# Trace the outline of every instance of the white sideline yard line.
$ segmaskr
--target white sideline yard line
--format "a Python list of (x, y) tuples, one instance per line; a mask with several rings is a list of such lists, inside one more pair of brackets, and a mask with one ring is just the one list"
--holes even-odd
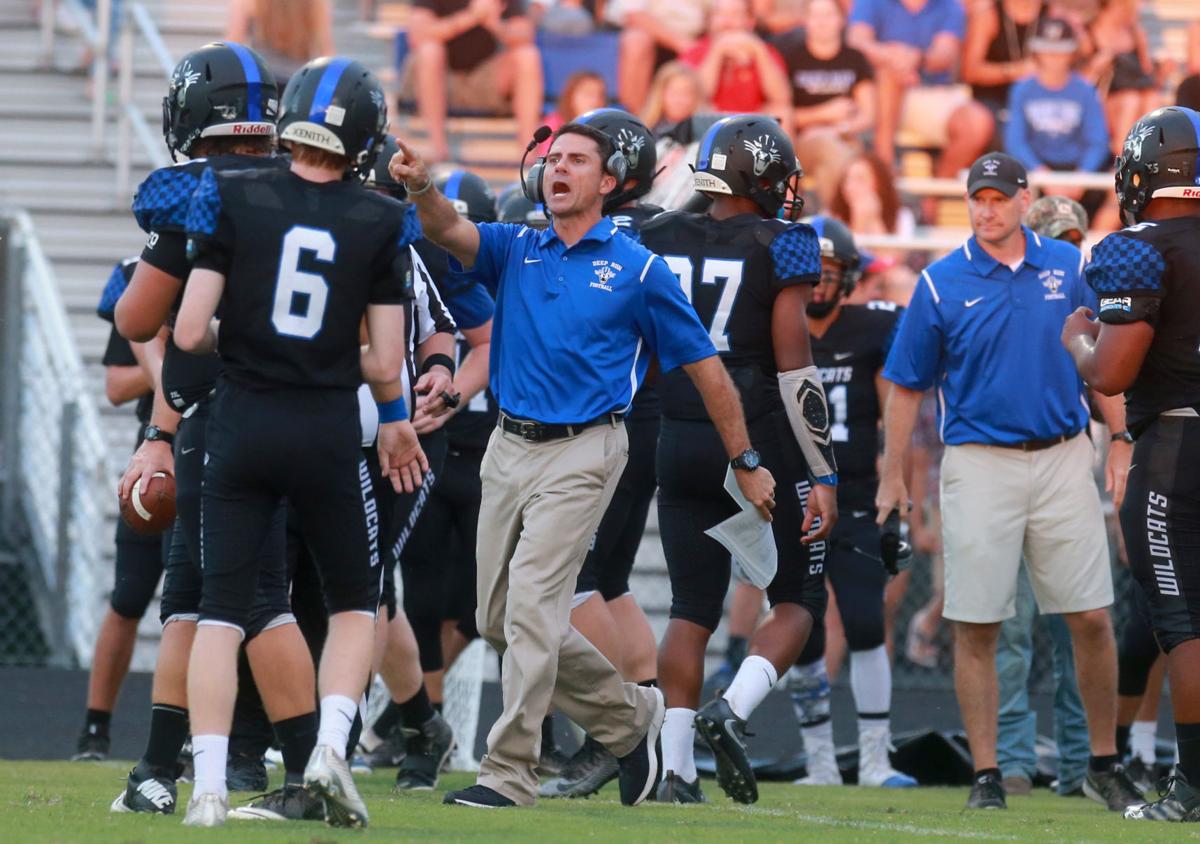
[(738, 810), (748, 814), (761, 814), (792, 819), (825, 826), (936, 837), (944, 837), (991, 841), (1015, 841), (1020, 840), (1018, 836), (965, 830), (954, 830), (943, 828), (914, 826), (910, 824), (878, 822), (847, 819), (791, 812), (785, 810), (750, 807), (743, 807)]

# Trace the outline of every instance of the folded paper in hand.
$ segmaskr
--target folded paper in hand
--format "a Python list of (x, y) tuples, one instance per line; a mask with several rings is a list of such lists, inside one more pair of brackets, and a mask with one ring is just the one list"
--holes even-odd
[(704, 532), (725, 547), (731, 553), (735, 577), (760, 589), (765, 589), (774, 578), (778, 565), (778, 554), (770, 522), (763, 519), (757, 508), (745, 498), (737, 484), (733, 468), (728, 468), (723, 486), (740, 508), (740, 512)]

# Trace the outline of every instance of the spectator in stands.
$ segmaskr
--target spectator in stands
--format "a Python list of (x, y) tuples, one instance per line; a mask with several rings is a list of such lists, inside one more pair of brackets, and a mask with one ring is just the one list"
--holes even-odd
[[(830, 205), (829, 213), (846, 223), (856, 235), (891, 234), (911, 236), (915, 229), (915, 217), (911, 210), (903, 205), (895, 183), (896, 179), (891, 166), (871, 152), (862, 152), (853, 157), (845, 166), (838, 180)], [(880, 250), (871, 250), (878, 255)]]
[(610, 0), (605, 9), (606, 20), (621, 30), (618, 65), (618, 99), (630, 112), (639, 113), (643, 109), (652, 78), (658, 68), (690, 50), (705, 30), (709, 0)]
[(764, 113), (776, 116), (785, 130), (791, 132), (791, 94), (783, 60), (775, 49), (754, 32), (754, 19), (751, 15), (748, 0), (714, 0), (706, 34), (679, 58), (699, 71), (705, 95), (716, 111), (735, 113)]
[(1188, 76), (1182, 80), (1177, 90), (1175, 100), (1176, 104), (1196, 110), (1200, 108), (1200, 19), (1191, 24), (1188, 33), (1186, 72)]
[(1162, 105), (1155, 73), (1155, 65), (1150, 56), (1148, 38), (1139, 21), (1138, 0), (1108, 0), (1090, 27), (1096, 50), (1089, 64), (1087, 78), (1108, 82), (1104, 106), (1108, 126), (1112, 128), (1111, 153), (1120, 154), (1125, 135), (1139, 117)]
[(330, 0), (231, 0), (226, 30), (226, 39), (251, 46), (263, 57), (274, 74), (281, 93), (291, 75), (311, 59), (335, 53), (332, 30), (332, 10)]
[[(1095, 87), (1071, 69), (1076, 53), (1077, 43), (1068, 22), (1055, 18), (1045, 18), (1039, 21), (1035, 35), (1029, 42), (1035, 66), (1035, 74), (1015, 84), (1010, 91), (1008, 123), (1005, 134), (1005, 149), (1029, 170), (1096, 171), (1110, 164), (1108, 130), (1103, 107)], [(1093, 215), (1105, 198), (1102, 192), (1093, 192), (1101, 195), (1083, 202), (1089, 213)], [(1078, 200), (1083, 198), (1083, 189), (1062, 189), (1053, 191)]]
[(964, 12), (959, 0), (854, 0), (847, 40), (870, 59), (875, 68), (878, 91), (878, 116), (876, 122), (875, 151), (885, 162), (894, 163), (897, 135), (900, 131), (917, 146), (942, 149), (935, 171), (939, 176), (954, 176), (988, 146), (993, 123), (985, 108), (971, 100), (968, 90), (953, 86), (953, 75), (965, 29)]
[(544, 102), (544, 80), (540, 55), (534, 43), (534, 28), (521, 0), (415, 0), (409, 19), (408, 33), (413, 55), (401, 81), (403, 100), (415, 96), (419, 115), (428, 133), (429, 160), (446, 161), (450, 156), (446, 125), (447, 107), (474, 112), (514, 114), (517, 124), (518, 157), (540, 123)]
[(699, 111), (705, 102), (704, 92), (700, 76), (694, 68), (682, 62), (669, 62), (661, 67), (655, 75), (646, 106), (642, 113), (642, 122), (658, 136), (690, 118)]
[[(592, 71), (578, 71), (566, 79), (555, 110), (545, 118), (545, 124), (554, 130), (588, 111), (606, 106), (609, 98), (605, 82), (601, 75)], [(547, 140), (538, 151), (539, 155), (547, 153), (551, 140)]]
[(993, 120), (992, 136), (1002, 138), (1008, 115), (1008, 94), (1013, 83), (1034, 73), (1034, 66), (1029, 51), (1028, 43), (1043, 12), (1043, 0), (975, 0), (968, 9), (967, 26), (961, 70), (962, 80), (971, 85), (973, 99), (987, 109)]
[(872, 66), (861, 52), (844, 44), (846, 14), (837, 0), (811, 0), (808, 5), (807, 22), (803, 29), (794, 30), (778, 40), (776, 46), (784, 60), (792, 87), (793, 119), (797, 134), (796, 151), (807, 175), (812, 178), (823, 205), (828, 205), (836, 180), (847, 162), (860, 147), (860, 136), (873, 127), (876, 110), (876, 97)]
[(756, 23), (756, 30), (766, 37), (782, 35), (804, 26), (806, 18), (805, 0), (752, 0), (751, 7)]

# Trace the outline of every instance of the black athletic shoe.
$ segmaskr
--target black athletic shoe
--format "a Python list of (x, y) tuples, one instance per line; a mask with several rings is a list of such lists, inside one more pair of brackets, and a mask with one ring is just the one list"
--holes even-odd
[(1140, 806), (1146, 803), (1143, 791), (1139, 791), (1129, 777), (1123, 765), (1115, 763), (1106, 770), (1099, 773), (1088, 769), (1083, 786), (1085, 796), (1106, 806), (1110, 811), (1123, 812), (1130, 806)]
[(364, 761), (374, 769), (387, 768), (397, 768), (403, 761), (406, 754), (406, 741), (401, 729), (397, 728), (390, 733), (374, 750), (367, 751), (360, 746), (359, 754), (363, 757)]
[(284, 821), (289, 820), (306, 820), (325, 821), (325, 808), (323, 800), (311, 794), (300, 784), (285, 784), (282, 788), (260, 795), (247, 803), (231, 810), (227, 816), (232, 819)]
[(269, 782), (264, 759), (240, 754), (230, 754), (227, 761), (226, 774), (227, 790), (232, 791), (257, 792), (262, 793), (268, 790)]
[(745, 721), (737, 717), (723, 698), (717, 698), (699, 710), (695, 718), (698, 737), (702, 738), (714, 756), (717, 782), (724, 792), (733, 800), (745, 804), (752, 804), (758, 800), (756, 779), (745, 747)]
[(103, 761), (107, 759), (110, 747), (110, 738), (107, 734), (93, 733), (86, 728), (78, 739), (76, 753), (71, 757), (71, 761)]
[(618, 759), (618, 778), (621, 803), (625, 805), (638, 805), (652, 795), (659, 781), (660, 759), (660, 734), (665, 715), (665, 702), (662, 692), (656, 688), (650, 688), (653, 695), (653, 705), (646, 734), (631, 752)]
[(1139, 756), (1134, 756), (1125, 767), (1126, 774), (1139, 792), (1144, 793), (1150, 790), (1160, 778), (1156, 776), (1154, 771)]
[(1006, 797), (1002, 781), (997, 773), (984, 773), (976, 776), (966, 805), (967, 809), (1007, 809)]
[(674, 771), (667, 771), (657, 791), (656, 800), (660, 803), (695, 804), (706, 803), (707, 799), (701, 789), (698, 776), (696, 781), (690, 783), (676, 775)]
[(464, 789), (449, 792), (444, 796), (443, 803), (449, 805), (461, 805), (476, 808), (482, 808), (489, 809), (515, 807), (517, 804), (512, 800), (485, 786), (476, 784)]
[(174, 814), (177, 800), (176, 784), (166, 771), (152, 769), (139, 763), (128, 775), (126, 789), (110, 804), (110, 811), (117, 813), (143, 813)]
[(587, 735), (584, 742), (574, 756), (567, 763), (559, 777), (543, 783), (539, 789), (539, 796), (545, 798), (586, 798), (596, 793), (619, 775), (619, 765), (615, 756), (602, 745)]
[(1200, 791), (1190, 785), (1182, 773), (1177, 770), (1175, 774), (1167, 779), (1159, 788), (1160, 800), (1129, 807), (1124, 812), (1125, 819), (1134, 820), (1169, 822), (1200, 822)]
[(397, 773), (395, 788), (399, 790), (431, 790), (436, 787), (440, 770), (455, 747), (453, 732), (448, 722), (440, 714), (436, 714), (417, 730), (409, 732), (405, 757)]

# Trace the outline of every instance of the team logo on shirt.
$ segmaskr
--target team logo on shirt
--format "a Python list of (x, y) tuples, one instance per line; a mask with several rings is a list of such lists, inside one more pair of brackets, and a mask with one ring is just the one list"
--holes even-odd
[(1061, 300), (1066, 298), (1065, 294), (1059, 291), (1065, 280), (1065, 272), (1060, 269), (1043, 270), (1039, 275), (1039, 279), (1048, 292), (1044, 295), (1044, 300)]
[(771, 136), (764, 134), (753, 140), (744, 140), (745, 149), (753, 155), (753, 170), (755, 176), (761, 176), (770, 164), (781, 161), (781, 155)]
[(613, 292), (613, 288), (610, 283), (623, 268), (620, 264), (603, 259), (599, 259), (592, 262), (595, 275), (597, 280), (590, 283), (590, 287), (599, 289), (609, 292)]
[(1153, 135), (1156, 131), (1156, 127), (1139, 121), (1131, 131), (1127, 137), (1124, 144), (1124, 151), (1130, 153), (1134, 161), (1141, 161), (1142, 149), (1144, 140)]

